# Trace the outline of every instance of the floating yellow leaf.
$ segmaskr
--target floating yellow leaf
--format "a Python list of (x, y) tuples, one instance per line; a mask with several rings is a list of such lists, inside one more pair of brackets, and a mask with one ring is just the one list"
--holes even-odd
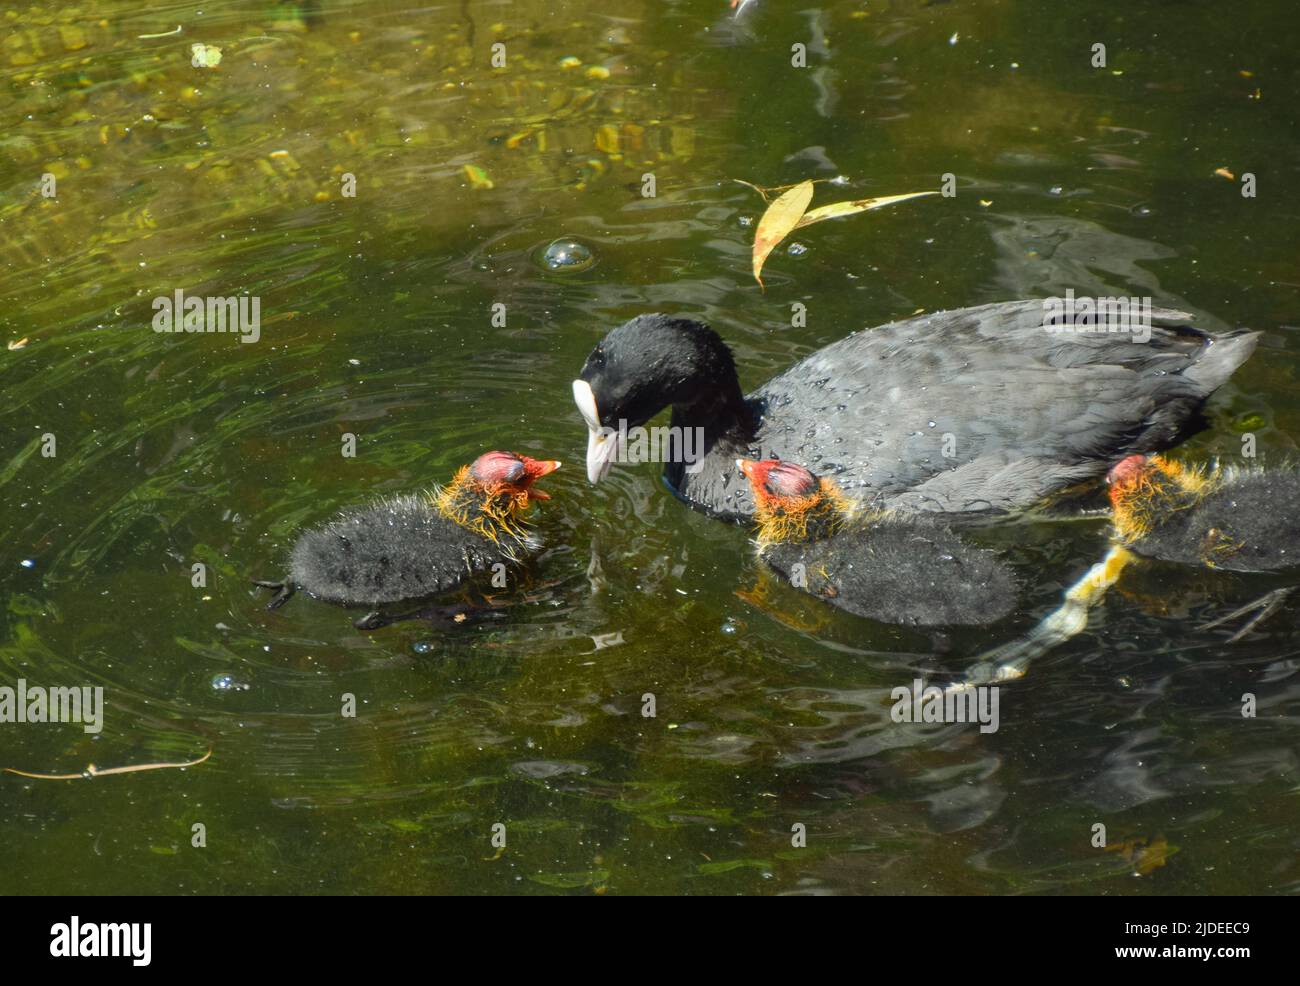
[(837, 218), (879, 208), (903, 201), (920, 197), (939, 194), (935, 191), (923, 191), (866, 199), (838, 202), (809, 211), (800, 219), (794, 228), (798, 229), (824, 220)]
[(619, 131), (615, 126), (607, 124), (598, 128), (595, 135), (595, 145), (601, 151), (607, 154), (615, 154), (620, 153)]
[(509, 137), (505, 142), (506, 147), (512, 149), (517, 149), (522, 143), (536, 132), (533, 128), (527, 128)]
[(477, 190), (490, 189), (494, 187), (494, 184), (488, 176), (487, 172), (483, 168), (468, 164), (463, 166), (463, 170), (465, 175), (470, 182), (472, 187)]
[(806, 180), (787, 191), (770, 204), (759, 222), (752, 253), (752, 271), (761, 288), (765, 287), (760, 276), (763, 264), (774, 248), (798, 225), (811, 201), (814, 186), (812, 180)]
[(10, 351), (14, 351), (19, 350), (25, 347), (29, 341), (27, 337), (23, 337), (22, 339), (16, 340), (12, 340), (7, 343), (7, 349)]
[(1221, 167), (1213, 171), (1215, 175), (1223, 177), (1230, 180), (1235, 180), (1235, 175), (1230, 170), (1225, 167)]
[(1116, 852), (1124, 859), (1133, 866), (1133, 873), (1137, 876), (1147, 876), (1166, 864), (1169, 858), (1178, 851), (1178, 847), (1169, 845), (1164, 836), (1159, 836), (1148, 843), (1148, 838), (1139, 836), (1121, 843), (1106, 846), (1104, 850)]

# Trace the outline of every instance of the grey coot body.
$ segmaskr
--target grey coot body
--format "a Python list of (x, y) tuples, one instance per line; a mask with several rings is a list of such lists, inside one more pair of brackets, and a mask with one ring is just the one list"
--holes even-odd
[(966, 544), (934, 515), (858, 512), (853, 501), (844, 496), (830, 479), (814, 477), (805, 467), (773, 460), (738, 462), (755, 495), (759, 557), (787, 582), (846, 611), (881, 622), (913, 626), (984, 625), (998, 621), (1015, 609), (1018, 588), (1011, 571), (993, 552)]
[(1149, 558), (1240, 572), (1273, 572), (1300, 567), (1300, 473), (1293, 469), (1270, 471), (1256, 469), (1204, 472), (1158, 456), (1133, 456), (1117, 464), (1108, 475), (1115, 528), (1120, 540), (1133, 552)]
[(284, 583), (256, 583), (280, 591), (268, 608), (280, 606), (297, 588), (328, 602), (344, 605), (374, 605), (422, 598), (446, 592), (478, 573), (490, 571), (497, 563), (514, 564), (540, 550), (541, 542), (526, 524), (524, 515), (531, 500), (549, 498), (533, 486), (534, 480), (559, 468), (559, 462), (533, 459), (506, 452), (488, 452), (460, 470), (450, 484), (432, 493), (400, 496), (346, 511), (329, 523), (301, 534), (291, 553), (288, 577)]
[(704, 456), (694, 463), (668, 462), (664, 477), (684, 500), (714, 515), (741, 520), (754, 515), (753, 494), (733, 466), (736, 457), (796, 461), (836, 480), (846, 494), (879, 506), (949, 513), (1020, 510), (1072, 485), (1099, 480), (1124, 455), (1165, 450), (1197, 428), (1200, 405), (1252, 354), (1258, 333), (1237, 331), (1215, 335), (1190, 327), (1183, 313), (1153, 308), (1150, 339), (1140, 344), (1133, 334), (1075, 326), (1045, 327), (1043, 301), (1019, 301), (930, 314), (857, 332), (816, 352), (744, 397), (730, 351), (715, 332), (698, 322), (658, 314), (640, 316), (611, 331), (588, 357), (573, 392), (588, 429), (588, 476), (597, 483), (619, 457), (618, 429), (641, 426), (664, 407), (672, 406), (672, 426), (704, 429)]

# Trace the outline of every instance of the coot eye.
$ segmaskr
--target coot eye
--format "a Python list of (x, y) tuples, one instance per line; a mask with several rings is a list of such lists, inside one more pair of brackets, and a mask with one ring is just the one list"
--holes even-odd
[(605, 367), (605, 356), (602, 350), (598, 348), (590, 353), (584, 363), (580, 376), (581, 378), (590, 380), (593, 375), (601, 373)]

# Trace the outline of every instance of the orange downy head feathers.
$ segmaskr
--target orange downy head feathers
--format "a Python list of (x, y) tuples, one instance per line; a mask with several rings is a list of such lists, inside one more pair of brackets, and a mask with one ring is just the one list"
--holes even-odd
[(754, 495), (756, 520), (759, 528), (756, 540), (761, 550), (769, 545), (791, 541), (809, 541), (832, 535), (853, 513), (854, 505), (828, 477), (819, 479), (803, 466), (772, 459), (762, 460), (737, 459), (737, 464), (749, 481)]
[(440, 515), (497, 543), (503, 535), (517, 539), (523, 538), (523, 515), (530, 501), (550, 499), (549, 494), (532, 487), (536, 480), (560, 468), (561, 462), (554, 460), (539, 460), (505, 451), (491, 451), (479, 457), (469, 466), (460, 468), (451, 483), (431, 493), (431, 502)]
[(1189, 467), (1159, 455), (1131, 455), (1113, 466), (1107, 476), (1115, 530), (1121, 543), (1130, 544), (1147, 535), (1169, 511), (1185, 509), (1195, 505), (1214, 485), (1215, 479), (1200, 469)]

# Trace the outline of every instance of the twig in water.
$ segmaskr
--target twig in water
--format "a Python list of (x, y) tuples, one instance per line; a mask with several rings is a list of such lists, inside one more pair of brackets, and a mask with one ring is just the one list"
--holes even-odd
[(86, 779), (94, 777), (170, 768), (184, 768), (198, 765), (208, 760), (214, 751), (210, 748), (201, 758), (187, 762), (165, 762), (125, 766), (102, 769), (90, 764), (83, 772), (68, 774), (49, 774), (33, 773), (7, 767), (1, 769), (5, 772), (28, 778), (54, 780)]

